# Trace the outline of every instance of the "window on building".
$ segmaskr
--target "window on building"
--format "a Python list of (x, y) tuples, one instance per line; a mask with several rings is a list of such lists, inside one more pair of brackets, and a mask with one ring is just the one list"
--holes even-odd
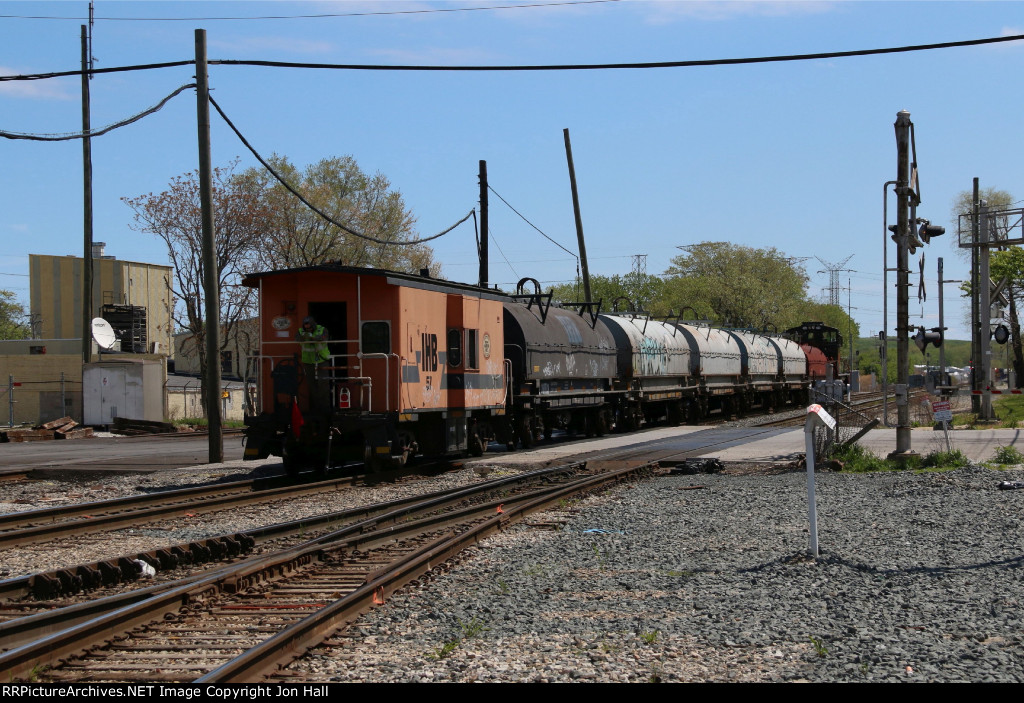
[(223, 351), (220, 353), (221, 371), (222, 374), (233, 374), (233, 353), (230, 351)]

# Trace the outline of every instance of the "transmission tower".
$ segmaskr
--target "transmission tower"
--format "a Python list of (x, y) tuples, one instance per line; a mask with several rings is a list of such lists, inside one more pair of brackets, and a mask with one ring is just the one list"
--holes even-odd
[(835, 264), (830, 263), (819, 257), (815, 257), (825, 268), (817, 273), (829, 273), (830, 278), (829, 289), (829, 304), (839, 306), (841, 286), (839, 276), (840, 273), (846, 271), (853, 271), (842, 267), (854, 256), (850, 255), (840, 262)]
[(647, 254), (636, 254), (632, 255), (633, 265), (633, 273), (642, 276), (646, 275)]

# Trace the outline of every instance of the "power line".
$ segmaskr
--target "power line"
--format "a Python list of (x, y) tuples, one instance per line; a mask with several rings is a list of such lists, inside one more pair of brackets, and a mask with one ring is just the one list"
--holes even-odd
[[(330, 13), (299, 15), (249, 16), (176, 17), (136, 17), (96, 16), (94, 20), (115, 21), (215, 21), (229, 20), (234, 21), (263, 20), (310, 19), (375, 16), (410, 15), (500, 10), (541, 8), (563, 6), (598, 4), (621, 1), (619, 0), (563, 0), (559, 1), (524, 4), (432, 9)], [(87, 19), (83, 17), (60, 16), (0, 15), (4, 19), (63, 20), (81, 21)]]
[(567, 253), (578, 259), (575, 253), (572, 252), (549, 236), (541, 230), (512, 206), (495, 190), (488, 183), (488, 189), (492, 192), (507, 206), (516, 214), (534, 229), (551, 242)]
[(126, 126), (160, 110), (173, 98), (185, 90), (196, 87), (195, 83), (181, 86), (154, 106), (131, 117), (98, 130), (90, 130), (88, 134), (82, 133), (49, 134), (36, 134), (12, 132), (0, 130), (0, 137), (15, 140), (20, 139), (38, 141), (64, 141), (83, 138), (87, 136), (91, 138), (101, 136), (115, 129)]
[[(345, 70), (389, 71), (481, 72), (544, 71), (566, 71), (675, 68), (775, 63), (889, 54), (994, 44), (1024, 39), (1024, 33), (1009, 36), (886, 48), (757, 57), (655, 62), (634, 62), (591, 64), (513, 65), (394, 65), (306, 63), (254, 60), (209, 60), (208, 65)], [(90, 74), (112, 73), (136, 70), (145, 70), (194, 64), (194, 60), (90, 70)], [(38, 74), (0, 75), (0, 81), (33, 80), (82, 75), (82, 70)]]
[(411, 246), (424, 243), (438, 238), (450, 232), (476, 214), (474, 209), (458, 221), (443, 231), (429, 237), (406, 241), (394, 240), (382, 240), (354, 230), (329, 216), (310, 202), (294, 188), (280, 175), (270, 165), (250, 144), (230, 120), (211, 95), (209, 101), (242, 143), (275, 179), (306, 206), (326, 221), (347, 233), (362, 239), (383, 245)]

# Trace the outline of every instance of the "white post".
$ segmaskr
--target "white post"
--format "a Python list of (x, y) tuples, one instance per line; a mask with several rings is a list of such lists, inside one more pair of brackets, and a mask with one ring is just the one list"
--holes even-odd
[(836, 424), (834, 419), (819, 404), (813, 404), (807, 408), (807, 417), (805, 423), (805, 444), (807, 471), (807, 482), (809, 525), (809, 540), (808, 555), (816, 559), (819, 555), (817, 528), (816, 502), (814, 470), (815, 452), (813, 432), (815, 425), (824, 425), (834, 430)]

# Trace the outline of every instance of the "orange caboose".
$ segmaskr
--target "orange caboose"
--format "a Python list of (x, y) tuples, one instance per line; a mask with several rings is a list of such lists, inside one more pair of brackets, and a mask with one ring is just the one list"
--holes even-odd
[[(290, 472), (304, 466), (327, 468), (347, 461), (364, 460), (378, 465), (402, 463), (416, 453), (434, 456), (482, 451), (505, 412), (506, 388), (502, 310), (504, 294), (484, 288), (391, 271), (327, 265), (250, 274), (243, 284), (259, 288), (259, 415), (247, 420), (245, 458), (263, 458), (272, 454), (282, 456)], [(302, 355), (313, 345), (303, 345), (296, 335), (308, 316), (323, 330), (327, 352), (313, 360)]]

